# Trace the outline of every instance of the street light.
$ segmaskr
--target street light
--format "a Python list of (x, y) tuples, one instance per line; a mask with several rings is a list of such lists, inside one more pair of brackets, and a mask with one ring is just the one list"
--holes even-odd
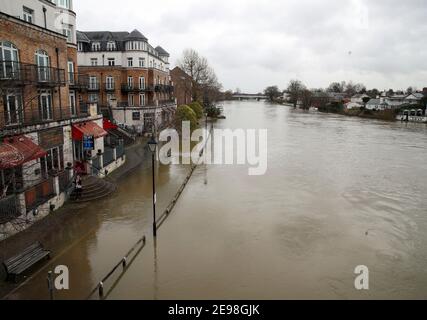
[(148, 143), (148, 146), (152, 154), (152, 176), (153, 196), (153, 200), (152, 198), (153, 204), (153, 236), (156, 237), (157, 235), (156, 214), (156, 195), (155, 174), (155, 155), (158, 143), (157, 142), (154, 136), (153, 135)]

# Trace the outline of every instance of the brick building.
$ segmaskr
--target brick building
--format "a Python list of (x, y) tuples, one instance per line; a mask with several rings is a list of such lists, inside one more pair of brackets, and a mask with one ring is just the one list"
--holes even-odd
[(178, 106), (190, 104), (194, 100), (192, 99), (193, 91), (193, 79), (179, 67), (176, 67), (170, 72), (172, 81), (174, 84), (174, 93), (177, 100)]
[(148, 39), (137, 30), (130, 32), (111, 32), (107, 31), (91, 32), (77, 32), (78, 46), (78, 62), (80, 71), (89, 77), (89, 89), (85, 97), (87, 101), (98, 104), (106, 117), (110, 118), (120, 125), (139, 133), (154, 131), (153, 122), (158, 126), (165, 125), (172, 120), (173, 114), (176, 108), (176, 102), (173, 96), (173, 84), (170, 79), (169, 68), (169, 54), (159, 46), (155, 48), (148, 43)]
[[(76, 31), (75, 27), (76, 15), (72, 10), (71, 0), (4, 0), (0, 9), (0, 239), (16, 231), (13, 222), (21, 221), (20, 228), (24, 228), (32, 222), (43, 217), (63, 205), (72, 182), (76, 161), (98, 162), (99, 168), (103, 167), (104, 137), (108, 134), (103, 128), (103, 119), (96, 106), (82, 103), (82, 96), (88, 87), (88, 79), (78, 74)], [(92, 137), (94, 150), (99, 151), (93, 160), (91, 154), (84, 152), (83, 141), (85, 136)]]

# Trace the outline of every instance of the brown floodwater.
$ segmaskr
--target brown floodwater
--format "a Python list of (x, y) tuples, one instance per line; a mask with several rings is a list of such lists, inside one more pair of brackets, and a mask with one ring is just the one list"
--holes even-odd
[[(147, 235), (147, 244), (108, 296), (108, 299), (407, 299), (427, 299), (427, 126), (422, 124), (391, 123), (325, 114), (297, 112), (287, 107), (260, 102), (231, 102), (223, 104), (227, 119), (215, 123), (216, 128), (251, 128), (268, 129), (268, 172), (262, 176), (248, 176), (248, 165), (215, 165), (198, 167), (173, 212), (160, 229), (155, 246), (151, 234), (151, 170), (149, 166), (142, 166), (120, 182), (117, 193), (109, 198), (75, 208), (75, 216), (65, 225), (54, 225), (49, 239), (54, 255), (51, 261), (9, 297), (15, 299), (48, 299), (46, 274), (57, 265), (67, 265), (70, 271), (70, 290), (55, 293), (57, 299), (83, 299), (123, 256), (142, 235)], [(189, 171), (188, 165), (159, 166), (158, 173), (158, 212), (166, 207)], [(356, 291), (354, 268), (364, 264), (370, 269), (370, 291)], [(117, 276), (105, 283), (107, 293)]]

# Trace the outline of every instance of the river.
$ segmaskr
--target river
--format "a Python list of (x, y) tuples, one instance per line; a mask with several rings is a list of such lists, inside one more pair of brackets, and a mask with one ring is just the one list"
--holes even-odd
[[(67, 265), (70, 271), (70, 290), (55, 293), (56, 299), (80, 299), (85, 297), (143, 234), (147, 234), (147, 244), (109, 295), (108, 299), (407, 299), (427, 299), (427, 126), (423, 124), (392, 123), (326, 114), (298, 112), (288, 107), (259, 102), (228, 102), (223, 105), (227, 119), (216, 122), (215, 128), (268, 129), (268, 172), (262, 176), (248, 176), (248, 166), (226, 165), (199, 165), (171, 215), (159, 230), (156, 246), (151, 236), (151, 168), (142, 167), (120, 182), (116, 194), (107, 199), (75, 207), (74, 217), (66, 224), (53, 226), (48, 243), (54, 254), (51, 261), (9, 297), (13, 299), (47, 299), (46, 273), (57, 265)], [(158, 212), (164, 209), (188, 173), (189, 166), (161, 166), (158, 170)], [(363, 264), (369, 268), (369, 290), (359, 291), (354, 288), (355, 267)], [(107, 292), (113, 281), (105, 283)]]

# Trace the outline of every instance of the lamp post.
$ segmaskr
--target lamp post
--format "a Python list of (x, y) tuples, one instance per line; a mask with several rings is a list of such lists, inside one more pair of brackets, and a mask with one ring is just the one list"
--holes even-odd
[(153, 204), (153, 236), (156, 237), (157, 235), (156, 214), (156, 194), (155, 173), (155, 155), (158, 143), (157, 142), (154, 136), (153, 135), (148, 143), (149, 148), (152, 154), (152, 178), (153, 196), (153, 200), (152, 198)]

